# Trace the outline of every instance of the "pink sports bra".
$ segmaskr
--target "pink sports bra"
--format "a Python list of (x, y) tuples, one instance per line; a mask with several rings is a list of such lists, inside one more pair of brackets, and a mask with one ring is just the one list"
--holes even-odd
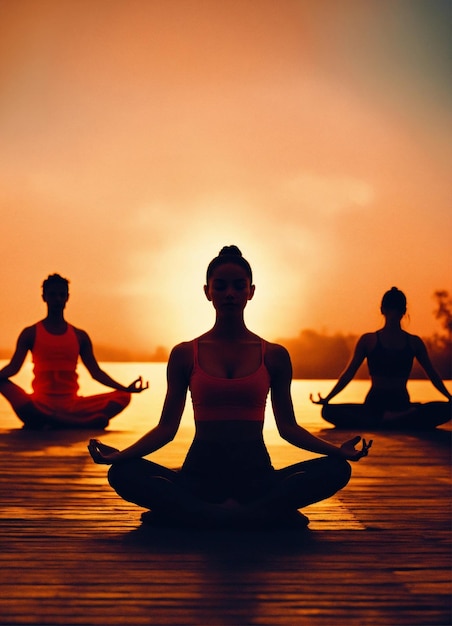
[(267, 396), (270, 386), (270, 376), (264, 361), (266, 342), (261, 339), (261, 349), (262, 357), (260, 366), (255, 372), (245, 377), (229, 379), (210, 375), (203, 371), (199, 365), (198, 358), (198, 339), (193, 340), (194, 363), (189, 385), (193, 405), (195, 422), (204, 421), (255, 421), (263, 423)]

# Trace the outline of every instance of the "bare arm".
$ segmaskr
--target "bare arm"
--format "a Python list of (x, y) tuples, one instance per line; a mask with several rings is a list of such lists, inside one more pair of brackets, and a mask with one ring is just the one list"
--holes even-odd
[(446, 396), (449, 401), (452, 399), (452, 395), (445, 386), (441, 378), (431, 362), (426, 346), (420, 337), (416, 336), (412, 336), (411, 339), (414, 350), (415, 356), (429, 378), (436, 389), (445, 396)]
[(370, 334), (361, 336), (356, 345), (352, 358), (335, 385), (325, 398), (318, 394), (318, 400), (314, 400), (312, 393), (310, 397), (311, 401), (317, 404), (326, 404), (341, 391), (346, 387), (353, 378), (366, 357), (368, 352), (367, 346)]
[(192, 365), (191, 351), (187, 350), (186, 344), (181, 344), (174, 348), (170, 356), (167, 369), (167, 392), (159, 423), (155, 427), (133, 444), (121, 451), (114, 450), (96, 440), (90, 440), (88, 448), (93, 459), (96, 463), (107, 464), (145, 456), (164, 446), (174, 438), (178, 430), (185, 405), (190, 373)]
[(292, 367), (288, 353), (283, 347), (275, 344), (269, 346), (267, 366), (271, 375), (271, 400), (277, 426), (281, 437), (293, 445), (318, 454), (339, 456), (346, 459), (354, 461), (366, 455), (371, 443), (367, 445), (364, 439), (362, 450), (356, 450), (355, 446), (361, 439), (360, 435), (354, 437), (338, 447), (312, 434), (297, 423), (294, 411), (290, 388), (292, 377)]
[(32, 349), (33, 347), (35, 335), (35, 325), (24, 329), (20, 334), (18, 338), (15, 351), (9, 363), (5, 367), (0, 370), (0, 379), (6, 379), (11, 377), (18, 373), (23, 364), (28, 351)]
[(115, 389), (132, 393), (138, 393), (148, 388), (149, 387), (148, 383), (143, 384), (142, 378), (140, 377), (127, 386), (125, 386), (116, 381), (108, 375), (105, 371), (101, 369), (94, 355), (93, 348), (91, 340), (86, 332), (79, 329), (75, 329), (79, 341), (80, 349), (80, 356), (83, 363), (89, 372), (93, 379), (106, 386)]

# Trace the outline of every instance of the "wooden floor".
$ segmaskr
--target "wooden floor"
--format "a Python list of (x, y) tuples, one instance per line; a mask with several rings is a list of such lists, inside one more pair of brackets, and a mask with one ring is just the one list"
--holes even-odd
[[(384, 625), (430, 626), (451, 624), (451, 512), (450, 429), (423, 434), (376, 434), (371, 456), (355, 465), (351, 483), (338, 496), (305, 510), (311, 520), (310, 531), (210, 532), (155, 529), (140, 526), (140, 509), (121, 501), (108, 487), (105, 467), (94, 465), (86, 453), (87, 432), (32, 433), (15, 429), (0, 430), (0, 525), (1, 567), (0, 624), (205, 625), (375, 626)], [(273, 446), (271, 453), (277, 467), (299, 459), (299, 452), (287, 446)], [(341, 441), (344, 435), (326, 428), (320, 435), (333, 441)], [(187, 442), (182, 438), (172, 447), (174, 459), (181, 454)], [(104, 434), (103, 439), (115, 445), (115, 432)]]

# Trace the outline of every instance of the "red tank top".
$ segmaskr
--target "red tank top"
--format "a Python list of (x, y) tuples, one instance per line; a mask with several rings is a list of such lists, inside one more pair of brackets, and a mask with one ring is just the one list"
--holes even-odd
[(34, 379), (32, 383), (33, 392), (38, 396), (59, 395), (75, 395), (79, 388), (76, 370), (79, 353), (79, 343), (74, 328), (68, 324), (66, 332), (60, 336), (47, 332), (42, 322), (37, 322), (35, 337), (32, 353)]
[(218, 421), (222, 420), (255, 421), (263, 423), (267, 396), (270, 386), (270, 376), (264, 361), (266, 342), (261, 339), (261, 364), (255, 372), (245, 377), (231, 379), (213, 376), (208, 374), (201, 369), (198, 362), (198, 339), (194, 339), (193, 343), (194, 363), (189, 385), (193, 405), (195, 421)]

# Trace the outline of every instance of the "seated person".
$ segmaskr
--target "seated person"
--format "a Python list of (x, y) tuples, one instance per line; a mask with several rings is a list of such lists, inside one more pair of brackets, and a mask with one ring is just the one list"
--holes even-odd
[[(43, 282), (42, 297), (47, 306), (47, 317), (22, 331), (19, 336), (15, 352), (9, 364), (0, 370), (0, 393), (4, 396), (26, 428), (37, 429), (73, 427), (104, 428), (109, 424), (109, 420), (121, 412), (130, 402), (131, 393), (139, 393), (148, 387), (140, 377), (128, 386), (124, 386), (114, 380), (100, 368), (94, 355), (91, 341), (87, 333), (69, 324), (64, 318), (64, 310), (69, 297), (68, 280), (57, 274), (52, 274)], [(76, 370), (79, 356), (93, 378), (102, 384), (116, 390), (111, 392), (84, 397), (78, 395), (78, 378)], [(31, 352), (34, 365), (32, 387), (33, 391), (30, 395), (9, 379), (16, 374), (22, 366), (28, 351)]]
[[(377, 331), (365, 334), (358, 340), (352, 359), (331, 391), (324, 399), (320, 394), (316, 401), (311, 394), (311, 401), (322, 406), (322, 415), (325, 420), (344, 428), (421, 429), (433, 428), (448, 421), (451, 417), (451, 395), (431, 363), (425, 344), (420, 337), (410, 334), (402, 329), (401, 321), (406, 312), (407, 305), (404, 293), (394, 287), (383, 295), (381, 306), (381, 312), (385, 319), (384, 327)], [(407, 384), (415, 357), (437, 390), (446, 397), (448, 402), (411, 403), (407, 388)], [(350, 382), (366, 358), (371, 379), (371, 387), (363, 404), (329, 404), (331, 399), (337, 395)]]
[[(292, 370), (289, 354), (282, 346), (266, 341), (245, 327), (244, 310), (254, 293), (251, 268), (236, 246), (227, 246), (209, 264), (204, 292), (216, 311), (214, 327), (196, 339), (179, 344), (171, 352), (167, 370), (167, 393), (159, 423), (135, 443), (120, 452), (92, 438), (89, 444), (90, 454), (96, 463), (111, 465), (108, 476), (111, 485), (121, 497), (151, 511), (143, 514), (143, 521), (204, 527), (257, 526), (293, 522), (306, 526), (309, 520), (296, 510), (331, 496), (349, 482), (351, 470), (348, 460), (357, 461), (367, 454), (371, 444), (363, 441), (361, 450), (354, 449), (361, 437), (354, 437), (337, 447), (311, 434), (297, 423), (290, 393)], [(264, 412), (269, 391), (278, 430), (281, 436), (295, 446), (323, 456), (276, 470), (272, 465), (263, 438)], [(195, 436), (181, 469), (173, 470), (143, 458), (170, 442), (178, 431), (189, 389), (191, 394), (196, 429)]]

